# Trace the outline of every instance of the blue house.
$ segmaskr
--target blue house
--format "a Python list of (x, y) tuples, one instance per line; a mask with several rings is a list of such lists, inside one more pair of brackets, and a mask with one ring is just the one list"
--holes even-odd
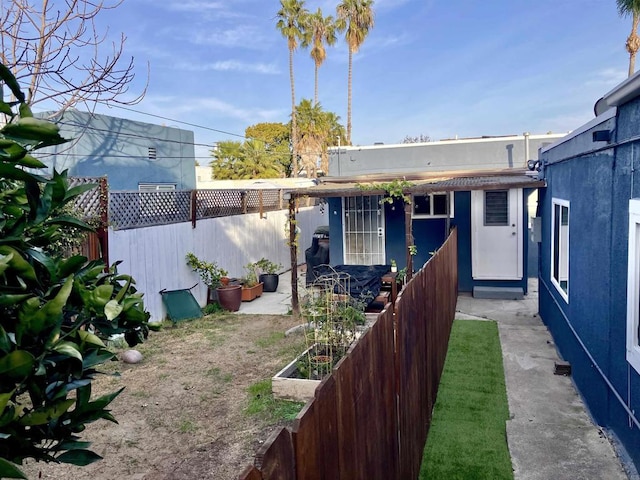
[(615, 88), (595, 104), (596, 118), (553, 145), (542, 149), (540, 156), (540, 178), (545, 180), (546, 188), (541, 188), (538, 212), (540, 220), (539, 312), (552, 334), (562, 357), (571, 364), (573, 378), (596, 422), (615, 434), (636, 464), (640, 466), (640, 345), (639, 341), (640, 309), (640, 175), (640, 75), (636, 74)]
[(167, 190), (188, 190), (196, 188), (195, 169), (194, 136), (192, 131), (69, 109), (58, 117), (51, 119), (60, 126), (62, 136), (73, 140), (65, 144), (40, 150), (37, 156), (51, 169), (61, 170), (68, 169), (70, 176), (83, 177), (96, 177), (107, 176), (110, 190), (137, 190), (144, 191)]
[[(326, 198), (329, 217), (330, 261), (331, 265), (354, 264), (366, 265), (389, 264), (393, 258), (401, 269), (411, 262), (414, 270), (419, 269), (442, 244), (453, 226), (458, 227), (459, 263), (459, 289), (480, 296), (505, 295), (511, 298), (520, 298), (527, 290), (528, 228), (528, 198), (543, 183), (525, 169), (526, 162), (539, 147), (559, 139), (560, 135), (526, 135), (520, 136), (495, 137), (397, 145), (377, 145), (370, 147), (341, 147), (330, 152), (329, 177), (320, 177), (318, 186), (308, 189), (305, 193)], [(405, 197), (389, 195), (390, 191), (400, 186)]]

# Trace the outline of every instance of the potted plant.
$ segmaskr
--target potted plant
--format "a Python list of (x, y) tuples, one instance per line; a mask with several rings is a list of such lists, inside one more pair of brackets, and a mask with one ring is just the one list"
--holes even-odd
[(193, 253), (190, 252), (186, 255), (187, 265), (200, 276), (203, 283), (208, 287), (207, 304), (213, 303), (217, 301), (223, 309), (236, 312), (239, 308), (241, 300), (241, 287), (237, 285), (222, 286), (222, 279), (229, 274), (226, 270), (218, 266), (216, 262), (208, 262), (197, 258)]
[(263, 283), (259, 282), (258, 277), (256, 263), (249, 263), (244, 266), (245, 274), (241, 279), (242, 287), (242, 301), (251, 301), (260, 296), (263, 291)]
[(259, 282), (263, 283), (263, 292), (273, 292), (277, 291), (279, 280), (278, 270), (282, 268), (282, 265), (273, 262), (263, 257), (254, 264), (260, 270), (259, 278)]
[(390, 264), (391, 264), (390, 271), (393, 272), (397, 272), (397, 265), (395, 259), (391, 259)]

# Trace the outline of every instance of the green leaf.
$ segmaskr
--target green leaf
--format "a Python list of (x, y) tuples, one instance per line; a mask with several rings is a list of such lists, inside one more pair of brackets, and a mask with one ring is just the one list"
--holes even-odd
[(31, 249), (26, 250), (25, 254), (26, 253), (32, 258), (43, 266), (49, 274), (51, 282), (57, 282), (57, 267), (55, 261), (48, 255), (42, 251), (38, 249), (31, 248)]
[(85, 222), (74, 217), (70, 216), (58, 216), (50, 219), (43, 223), (46, 225), (60, 225), (78, 228), (80, 229), (92, 231), (94, 229)]
[(67, 190), (64, 199), (64, 203), (88, 191), (95, 189), (99, 184), (84, 184), (82, 185), (78, 185)]
[(72, 464), (78, 466), (85, 466), (102, 459), (102, 457), (94, 452), (88, 450), (78, 449), (70, 450), (55, 458), (60, 462)]
[(68, 399), (56, 403), (45, 408), (40, 408), (22, 417), (19, 421), (20, 425), (29, 426), (43, 425), (48, 423), (52, 420), (58, 418), (62, 415), (75, 403), (75, 399)]
[(118, 390), (109, 394), (104, 395), (95, 400), (96, 401), (85, 403), (87, 404), (78, 405), (74, 411), (74, 414), (82, 414), (90, 412), (100, 412), (107, 406), (123, 391), (125, 387), (123, 387)]
[(0, 414), (1, 416), (4, 412), (7, 405), (15, 391), (15, 389), (10, 392), (2, 394), (0, 394)]
[(54, 298), (46, 303), (38, 310), (30, 316), (26, 313), (20, 316), (30, 322), (29, 331), (35, 334), (39, 334), (45, 329), (59, 321), (62, 316), (63, 309), (71, 292), (73, 285), (73, 276), (69, 276)]
[(59, 274), (60, 278), (64, 278), (71, 274), (76, 273), (80, 267), (86, 263), (87, 257), (79, 255), (74, 255), (59, 265)]
[(80, 409), (88, 404), (90, 400), (91, 395), (92, 385), (88, 383), (88, 385), (78, 388), (76, 394), (76, 411), (80, 411)]
[(93, 350), (84, 355), (83, 366), (85, 370), (104, 363), (114, 358), (115, 354), (106, 350), (100, 352)]
[(106, 348), (106, 346), (100, 338), (93, 334), (84, 330), (78, 330), (78, 335), (83, 343), (86, 343), (100, 347)]
[(30, 155), (24, 155), (15, 163), (30, 168), (45, 168), (48, 166), (41, 161)]
[(37, 144), (47, 140), (47, 142), (59, 139), (61, 144), (65, 141), (59, 134), (59, 127), (52, 122), (42, 119), (31, 117), (21, 118), (16, 122), (5, 125), (0, 131), (8, 138), (18, 141), (25, 141), (32, 144), (34, 140)]
[(5, 375), (10, 378), (15, 379), (23, 379), (31, 373), (35, 362), (35, 359), (31, 353), (23, 350), (16, 350), (0, 358), (0, 376)]
[(22, 102), (19, 106), (19, 113), (20, 117), (24, 118), (29, 117), (33, 117), (33, 114), (28, 104)]
[(70, 450), (87, 449), (91, 444), (92, 442), (75, 440), (71, 440), (65, 441), (53, 448), (58, 451), (66, 450)]
[(0, 478), (19, 479), (27, 479), (23, 472), (15, 465), (4, 458), (0, 458)]
[(0, 63), (0, 78), (10, 89), (12, 93), (20, 103), (25, 103), (25, 97), (21, 90), (19, 85), (10, 69), (5, 65)]
[(11, 116), (13, 115), (13, 113), (10, 106), (6, 103), (4, 101), (0, 100), (0, 113), (2, 113), (6, 115)]
[(72, 342), (68, 342), (64, 341), (66, 342), (61, 342), (56, 345), (53, 350), (58, 353), (70, 357), (75, 358), (81, 361), (83, 360), (82, 356), (77, 345)]
[[(33, 295), (30, 294), (8, 294), (4, 295), (0, 295), (0, 307), (3, 307), (13, 305), (17, 305)], [(0, 344), (0, 350), (2, 347)]]
[(104, 306), (104, 312), (106, 317), (109, 321), (113, 320), (118, 317), (124, 308), (115, 300), (111, 300)]
[(7, 245), (0, 245), (0, 254), (7, 255), (11, 254), (13, 255), (9, 262), (10, 267), (15, 270), (18, 275), (24, 279), (32, 281), (36, 281), (36, 274), (34, 269), (24, 257), (14, 248)]
[(17, 163), (16, 164), (24, 165), (20, 161), (27, 156), (27, 150), (16, 142), (9, 140), (5, 140), (0, 146), (0, 157)]
[(92, 294), (92, 298), (95, 304), (103, 308), (111, 299), (113, 294), (114, 286), (112, 285), (101, 285), (96, 287)]
[(44, 178), (30, 173), (15, 167), (14, 165), (10, 165), (5, 163), (0, 163), (0, 176), (13, 180), (25, 181), (26, 182), (34, 180), (45, 182), (48, 181)]
[(0, 350), (7, 353), (11, 350), (12, 345), (11, 341), (4, 328), (0, 324)]

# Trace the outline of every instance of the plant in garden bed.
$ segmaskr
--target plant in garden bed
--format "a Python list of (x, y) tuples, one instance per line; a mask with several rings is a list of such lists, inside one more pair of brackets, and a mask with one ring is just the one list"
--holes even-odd
[(365, 323), (366, 317), (364, 311), (367, 301), (353, 298), (347, 294), (335, 292), (349, 291), (345, 286), (345, 279), (329, 275), (318, 280), (319, 287), (313, 288), (302, 303), (302, 316), (307, 320), (309, 329), (306, 333), (307, 350), (297, 361), (298, 373), (301, 378), (320, 379), (330, 373), (333, 367), (346, 353), (352, 343), (356, 340), (358, 333), (357, 327)]
[(24, 168), (46, 168), (31, 153), (39, 148), (64, 143), (57, 126), (47, 121), (34, 118), (15, 79), (4, 65), (0, 65), (0, 77), (17, 100), (8, 104), (0, 99), (0, 112), (9, 118), (0, 131), (0, 301), (0, 478), (25, 478), (17, 466), (25, 459), (86, 465), (100, 459), (79, 436), (88, 424), (100, 418), (116, 422), (107, 407), (122, 390), (92, 400), (91, 389), (98, 366), (115, 357), (103, 342), (116, 334), (123, 334), (128, 345), (133, 346), (143, 341), (149, 333), (148, 314), (130, 276), (118, 274), (116, 264), (107, 269), (102, 261), (87, 262), (87, 258), (79, 255), (65, 256), (47, 251), (46, 247), (63, 238), (68, 227), (90, 231), (89, 225), (64, 213), (67, 206), (95, 184), (68, 188), (66, 172), (54, 172), (50, 179), (27, 172)]
[(241, 279), (242, 287), (242, 301), (251, 301), (260, 296), (263, 291), (263, 284), (259, 280), (257, 267), (255, 263), (249, 263), (244, 266), (245, 274)]

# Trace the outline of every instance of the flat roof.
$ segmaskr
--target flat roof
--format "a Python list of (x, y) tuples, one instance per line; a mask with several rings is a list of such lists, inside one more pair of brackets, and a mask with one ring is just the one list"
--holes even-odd
[(346, 177), (322, 177), (318, 179), (319, 184), (314, 186), (289, 190), (293, 196), (326, 197), (342, 197), (366, 195), (378, 195), (386, 193), (385, 184), (395, 181), (406, 181), (407, 185), (402, 191), (411, 194), (423, 194), (439, 192), (481, 190), (497, 190), (513, 188), (536, 188), (546, 186), (545, 180), (538, 179), (537, 173), (522, 169), (508, 169), (504, 170), (468, 171), (433, 172), (427, 173), (399, 174), (376, 174)]

